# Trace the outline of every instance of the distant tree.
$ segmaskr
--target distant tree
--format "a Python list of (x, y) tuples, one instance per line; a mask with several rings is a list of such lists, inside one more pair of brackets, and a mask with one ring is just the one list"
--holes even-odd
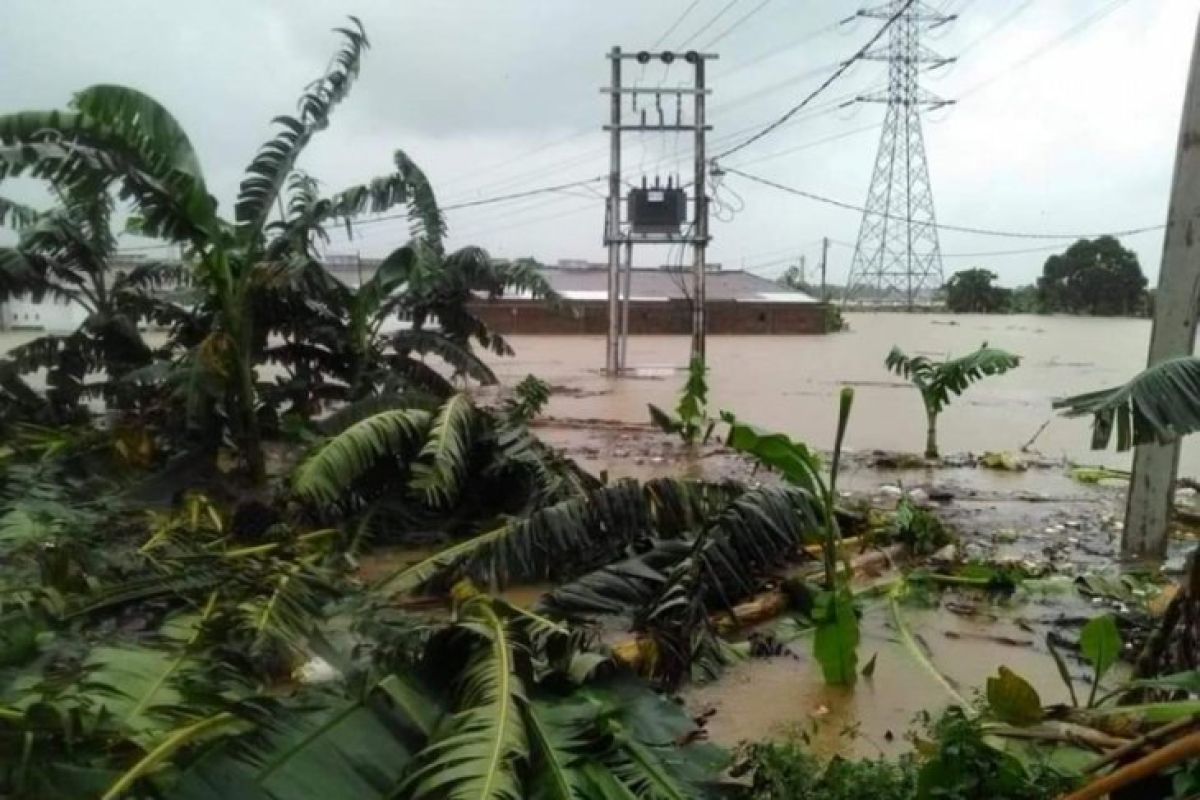
[(1012, 289), (1009, 301), (1009, 310), (1014, 313), (1042, 313), (1043, 309), (1040, 302), (1038, 286), (1029, 284)]
[(1011, 299), (1011, 290), (993, 285), (998, 276), (989, 270), (976, 267), (960, 271), (951, 276), (944, 287), (946, 304), (950, 311), (958, 313), (999, 313), (1007, 310)]
[(1043, 275), (1038, 282), (1039, 301), (1045, 310), (1082, 314), (1107, 315), (1127, 315), (1137, 313), (1144, 307), (1147, 282), (1135, 253), (1123, 247), (1115, 237), (1104, 236), (1093, 240), (1082, 239), (1073, 244), (1062, 254), (1051, 256), (1045, 263)]

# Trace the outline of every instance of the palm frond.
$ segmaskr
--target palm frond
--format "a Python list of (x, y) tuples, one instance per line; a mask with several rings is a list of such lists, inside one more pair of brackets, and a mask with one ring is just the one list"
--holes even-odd
[(280, 116), (273, 121), (280, 127), (275, 137), (262, 146), (248, 167), (235, 204), (235, 217), (247, 230), (256, 232), (262, 229), (275, 201), (292, 171), (300, 155), (315, 133), (327, 125), (331, 109), (346, 97), (359, 70), (362, 54), (369, 45), (364, 29), (357, 18), (350, 17), (354, 27), (336, 29), (344, 38), (343, 45), (335, 55), (327, 72), (308, 87), (299, 100), (298, 117)]
[(655, 542), (652, 548), (643, 553), (609, 564), (569, 582), (557, 585), (539, 600), (534, 609), (562, 618), (577, 618), (604, 615), (632, 615), (638, 608), (648, 605), (662, 592), (671, 570), (690, 553), (692, 546), (689, 541), (669, 539)]
[(18, 230), (34, 223), (41, 214), (37, 210), (0, 196), (0, 226), (9, 226)]
[(432, 185), (417, 164), (404, 151), (396, 150), (393, 156), (396, 172), (376, 179), (368, 183), (350, 187), (335, 194), (328, 201), (326, 217), (344, 220), (348, 234), (352, 234), (352, 219), (364, 213), (382, 213), (400, 203), (406, 203), (410, 222), (410, 237), (415, 240), (422, 240), (439, 253), (446, 231), (446, 224), (436, 200)]
[(438, 411), (429, 429), (427, 439), (413, 467), (412, 488), (423, 494), (428, 505), (437, 508), (444, 508), (453, 504), (459, 495), (468, 470), (468, 461), (478, 425), (478, 414), (468, 395), (459, 393), (447, 400)]
[(986, 342), (977, 350), (961, 357), (940, 362), (934, 362), (923, 356), (909, 357), (897, 348), (892, 349), (884, 362), (889, 370), (912, 381), (919, 389), (928, 409), (936, 414), (949, 404), (951, 397), (962, 394), (970, 385), (986, 376), (1002, 374), (1019, 366), (1020, 357), (998, 348), (989, 347)]
[[(201, 240), (217, 232), (216, 205), (198, 173), (189, 165), (188, 146), (167, 132), (178, 124), (165, 122), (171, 115), (151, 99), (125, 87), (104, 86), (82, 92), (75, 102), (87, 105), (90, 113), (50, 112), (23, 112), (0, 116), (0, 178), (26, 174), (48, 181), (78, 197), (107, 191), (109, 184), (116, 182), (122, 199), (131, 199), (137, 207), (138, 216), (130, 220), (130, 227), (146, 235)], [(152, 133), (141, 130), (147, 125)]]
[(382, 458), (410, 453), (427, 431), (430, 421), (429, 413), (419, 409), (397, 409), (383, 412), (354, 423), (315, 449), (292, 474), (292, 487), (299, 496), (322, 502), (336, 502), (354, 483), (364, 473)]
[(383, 387), (384, 391), (409, 391), (415, 389), (440, 398), (449, 398), (455, 394), (454, 384), (434, 368), (415, 358), (398, 356), (387, 360), (387, 366), (390, 373)]
[(434, 797), (461, 800), (519, 800), (523, 795), (518, 774), (518, 764), (528, 756), (527, 732), (522, 711), (526, 703), (525, 688), (516, 661), (519, 644), (512, 639), (507, 621), (500, 617), (488, 598), (476, 597), (463, 608), (460, 624), (480, 641), (472, 650), (456, 691), (457, 710), (441, 735), (435, 737), (417, 756), (421, 766), (406, 780), (402, 790), (415, 800)]
[(496, 375), (487, 364), (476, 355), (469, 346), (454, 341), (437, 331), (407, 329), (396, 332), (391, 339), (392, 347), (401, 354), (416, 353), (423, 355), (435, 355), (454, 369), (455, 374), (465, 375), (485, 385), (491, 385), (497, 383)]
[(311, 691), (297, 708), (259, 700), (240, 709), (254, 724), (254, 732), (220, 743), (187, 767), (169, 793), (179, 800), (226, 800), (233, 797), (260, 800), (279, 798), (362, 798), (374, 800), (389, 799), (411, 765), (413, 754), (404, 732), (419, 730), (398, 706), (386, 707), (371, 697), (348, 699)]
[(640, 487), (632, 480), (595, 490), (584, 497), (568, 499), (454, 545), (381, 581), (376, 588), (387, 594), (411, 593), (435, 581), (444, 580), (453, 575), (466, 575), (492, 585), (503, 586), (514, 580), (540, 580), (589, 568), (610, 559), (628, 544), (649, 532), (650, 513)]
[(1095, 449), (1105, 449), (1111, 442), (1115, 428), (1117, 450), (1124, 451), (1135, 445), (1169, 442), (1200, 429), (1200, 357), (1182, 357), (1164, 361), (1141, 372), (1124, 385), (1054, 401), (1053, 406), (1068, 416), (1093, 415), (1093, 436), (1091, 446)]
[(528, 511), (532, 512), (544, 506), (600, 488), (601, 483), (569, 458), (562, 455), (536, 437), (525, 424), (500, 419), (494, 426), (493, 435), (495, 451), (492, 463), (483, 470), (485, 477), (496, 477), (521, 472), (528, 478), (530, 485)]
[(169, 171), (182, 173), (191, 177), (199, 189), (203, 189), (203, 175), (197, 155), (181, 125), (162, 105), (147, 95), (130, 87), (115, 85), (95, 85), (75, 94), (73, 106), (88, 117), (101, 123), (134, 147), (146, 162), (154, 165), (154, 172)]

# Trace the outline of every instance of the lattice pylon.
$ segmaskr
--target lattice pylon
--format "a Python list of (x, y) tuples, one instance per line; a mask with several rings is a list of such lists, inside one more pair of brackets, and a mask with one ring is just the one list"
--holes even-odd
[[(920, 87), (920, 71), (950, 62), (920, 44), (921, 31), (952, 20), (921, 2), (913, 2), (890, 28), (887, 47), (868, 53), (865, 58), (889, 63), (889, 78), (887, 91), (858, 97), (861, 102), (887, 103), (886, 115), (846, 289), (847, 299), (870, 292), (882, 299), (902, 299), (910, 309), (921, 295), (940, 288), (944, 280), (933, 195), (922, 131), (921, 110), (948, 104)], [(889, 20), (903, 8), (905, 0), (891, 0), (887, 4), (858, 12), (859, 16)]]

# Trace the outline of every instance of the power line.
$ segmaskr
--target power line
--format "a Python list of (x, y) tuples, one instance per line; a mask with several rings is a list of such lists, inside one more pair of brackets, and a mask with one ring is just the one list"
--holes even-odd
[(716, 161), (741, 150), (768, 135), (784, 124), (837, 80), (855, 63), (863, 58), (870, 50), (916, 0), (907, 0), (902, 7), (850, 58), (842, 63), (828, 78), (798, 104), (786, 112), (776, 120), (745, 141), (714, 156), (712, 160)]
[(702, 46), (701, 50), (709, 50), (748, 20), (754, 16), (766, 6), (772, 0), (761, 0), (760, 3), (734, 22), (721, 33), (711, 40)]
[[(1034, 233), (1009, 231), (936, 223), (931, 223), (937, 228), (941, 230), (995, 237), (1023, 239), (1065, 239), (1096, 238), (1102, 236), (1129, 236), (1164, 229), (1166, 225), (1156, 225), (1117, 231), (1094, 233)], [(785, 185), (729, 167), (724, 167), (725, 172), (738, 175), (749, 180), (801, 197), (859, 213), (867, 213), (865, 207), (827, 197)], [(890, 214), (877, 214), (887, 219), (909, 222), (906, 217)]]
[(670, 36), (698, 5), (701, 0), (694, 0), (668, 28), (663, 34), (659, 36), (651, 46), (650, 50), (655, 50)]
[(678, 49), (683, 49), (718, 21), (725, 14), (741, 1), (739, 0), (730, 0), (719, 12), (679, 45)]
[[(1054, 244), (1028, 248), (1006, 250), (942, 253), (942, 258), (976, 258), (1020, 255), (1055, 251), (1067, 246), (1078, 237), (1065, 237), (1060, 241)], [(841, 247), (853, 248), (855, 244), (839, 240), (830, 239), (831, 244)]]
[(1036, 59), (1044, 55), (1103, 19), (1122, 6), (1127, 4), (1130, 0), (1113, 0), (1108, 5), (1103, 7), (1029, 53), (1017, 61), (1009, 65), (1002, 71), (972, 86), (958, 94), (959, 102), (963, 98), (979, 91), (1007, 76)]

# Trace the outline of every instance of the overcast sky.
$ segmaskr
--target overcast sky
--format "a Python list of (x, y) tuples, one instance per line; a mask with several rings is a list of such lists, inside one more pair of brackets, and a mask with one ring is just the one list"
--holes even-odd
[[(96, 83), (124, 83), (154, 95), (180, 119), (198, 150), (211, 188), (228, 214), (244, 166), (269, 133), (271, 116), (292, 112), (301, 87), (321, 73), (338, 42), (331, 30), (351, 12), (363, 18), (372, 44), (355, 90), (301, 164), (331, 190), (389, 171), (391, 151), (401, 147), (430, 174), (443, 206), (598, 176), (607, 171), (606, 104), (598, 89), (609, 79), (605, 52), (615, 44), (631, 51), (651, 47), (688, 8), (692, 0), (372, 0), (208, 0), (202, 3), (120, 0), (4, 0), (4, 25), (0, 27), (0, 110), (62, 108), (75, 90)], [(947, 224), (1032, 232), (1090, 233), (1160, 224), (1165, 218), (1181, 105), (1197, 11), (1195, 0), (936, 0), (933, 5), (961, 15), (925, 43), (959, 63), (926, 76), (925, 88), (959, 104), (929, 114), (925, 134), (939, 220)], [(721, 57), (710, 67), (712, 151), (736, 143), (795, 104), (872, 35), (876, 21), (836, 25), (857, 7), (842, 0), (700, 0), (663, 43), (678, 49), (709, 47)], [(884, 85), (885, 64), (857, 64), (805, 114), (724, 162), (775, 181), (854, 204), (864, 203), (885, 109), (875, 104), (836, 108), (833, 101)], [(713, 223), (710, 259), (774, 276), (803, 253), (815, 265), (821, 236), (831, 237), (830, 280), (845, 279), (860, 216), (728, 176), (719, 197), (736, 214)], [(501, 256), (602, 259), (603, 201), (583, 188), (449, 213), (452, 246), (478, 244)], [(942, 237), (946, 274), (974, 264), (994, 269), (1008, 285), (1035, 279), (1052, 243), (945, 232)], [(631, 134), (627, 139), (626, 178), (690, 169), (688, 136)], [(331, 252), (377, 255), (403, 242), (406, 224), (398, 220), (363, 227), (353, 243), (335, 234)], [(685, 65), (630, 67), (629, 78), (651, 87), (690, 79)], [(1153, 281), (1161, 254), (1161, 233), (1128, 237)], [(660, 263), (667, 251), (643, 248), (638, 263)], [(2, 191), (30, 198), (27, 186)]]

